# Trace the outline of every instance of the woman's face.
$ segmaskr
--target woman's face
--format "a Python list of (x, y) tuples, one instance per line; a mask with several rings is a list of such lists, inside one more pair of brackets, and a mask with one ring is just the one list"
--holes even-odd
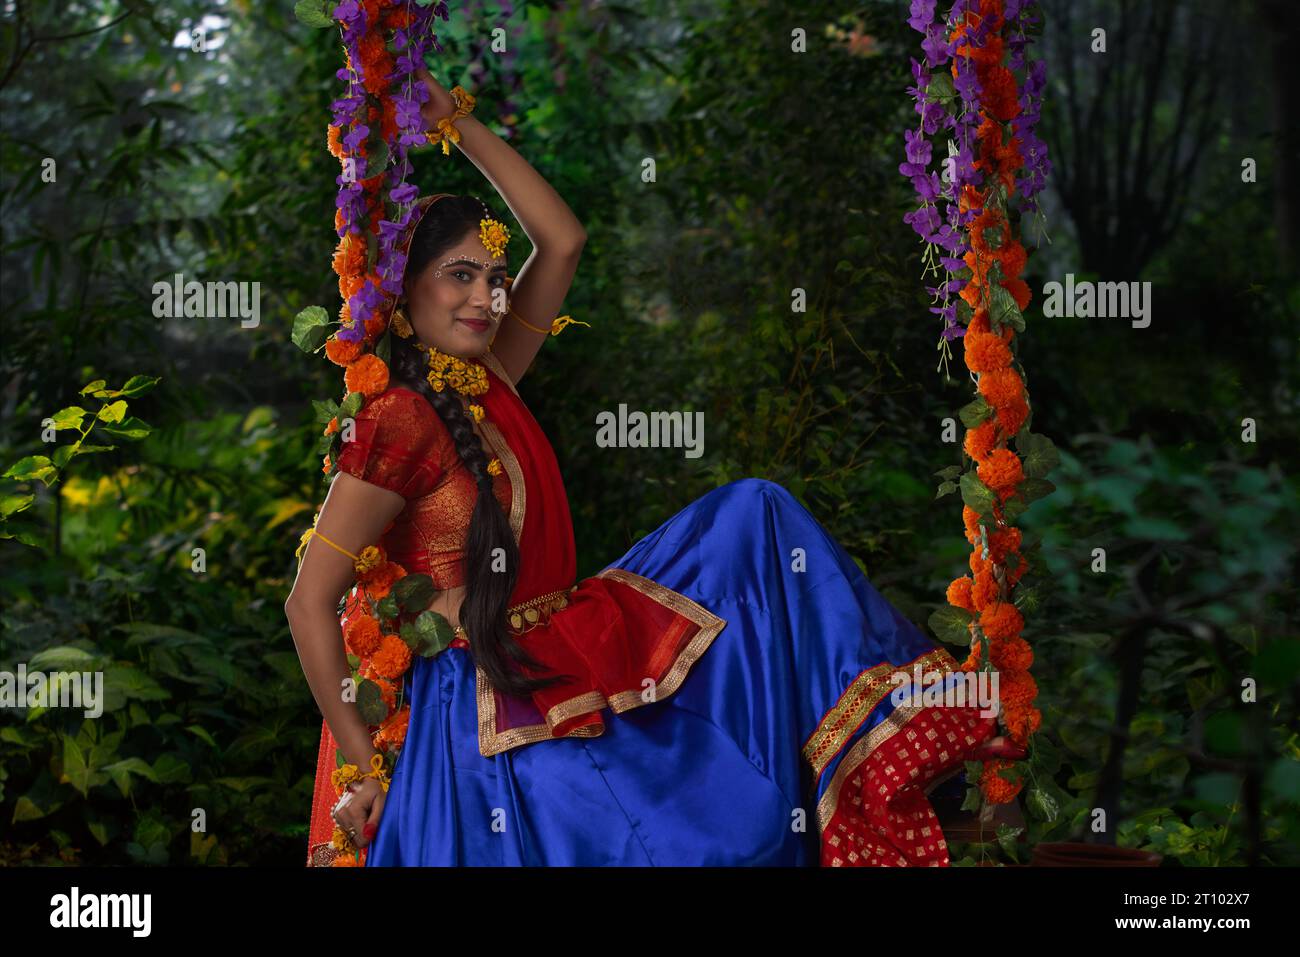
[(493, 313), (498, 295), (504, 307), (504, 294), (495, 294), (496, 288), (504, 289), (507, 272), (505, 256), (493, 258), (484, 246), (477, 233), (471, 231), (440, 258), (430, 263), (413, 282), (408, 279), (406, 312), (416, 335), (425, 344), (460, 358), (475, 358), (486, 352), (503, 316)]

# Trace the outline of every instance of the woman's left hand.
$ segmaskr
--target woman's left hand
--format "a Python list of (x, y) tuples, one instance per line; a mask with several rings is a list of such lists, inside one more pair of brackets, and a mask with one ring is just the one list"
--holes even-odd
[(423, 81), (430, 92), (430, 98), (421, 108), (421, 113), (429, 130), (434, 131), (438, 121), (449, 117), (454, 113), (456, 106), (454, 98), (429, 72), (422, 64), (414, 74)]

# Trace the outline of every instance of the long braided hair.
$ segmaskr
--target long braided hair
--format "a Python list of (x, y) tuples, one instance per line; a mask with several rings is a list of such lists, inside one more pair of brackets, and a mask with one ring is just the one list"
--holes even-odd
[[(541, 666), (516, 642), (505, 626), (508, 603), (518, 577), (520, 554), (506, 515), (493, 492), (493, 480), (487, 469), (489, 460), (457, 393), (449, 390), (435, 391), (426, 379), (426, 356), (414, 347), (415, 338), (392, 337), (390, 368), (393, 378), (403, 381), (427, 400), (445, 424), (461, 460), (475, 480), (478, 489), (470, 523), (465, 553), (466, 589), (460, 615), (474, 659), (496, 689), (520, 697), (565, 680), (568, 676), (529, 678), (507, 666), (508, 659), (535, 670)], [(448, 196), (438, 201), (420, 220), (409, 246), (406, 276), (414, 279), (434, 260), (469, 233), (477, 230), (484, 205), (473, 196)], [(499, 547), (506, 557), (506, 573), (492, 571), (492, 554)]]

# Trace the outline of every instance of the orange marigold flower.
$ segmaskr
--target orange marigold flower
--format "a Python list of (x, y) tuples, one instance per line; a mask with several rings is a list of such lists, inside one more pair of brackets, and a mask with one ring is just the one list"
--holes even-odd
[(1013, 741), (1022, 747), (1027, 745), (1029, 736), (1038, 730), (1041, 724), (1041, 712), (1037, 708), (1030, 706), (1017, 706), (1003, 710), (1003, 723), (1007, 728)]
[(946, 594), (948, 602), (952, 605), (972, 612), (976, 611), (971, 596), (973, 581), (969, 576), (962, 576), (952, 581), (948, 587)]
[(956, 56), (968, 56), (975, 64), (997, 64), (1001, 62), (1003, 55), (1003, 41), (1001, 37), (996, 34), (989, 36), (982, 47), (975, 47), (968, 44), (963, 44), (957, 48)]
[(331, 468), (331, 460), (328, 454), (323, 457), (322, 473), (328, 474)]
[(355, 276), (340, 277), (339, 284), (340, 294), (345, 300), (359, 292), (365, 282), (364, 276), (354, 275)]
[(1013, 527), (1007, 527), (991, 533), (988, 537), (991, 561), (998, 564), (1005, 564), (1006, 559), (1009, 554), (1019, 548), (1022, 538), (1020, 529)]
[(984, 203), (985, 193), (970, 184), (963, 187), (958, 199), (959, 207), (959, 212), (967, 212), (972, 209), (982, 207)]
[(386, 321), (384, 317), (380, 316), (375, 316), (365, 321), (365, 336), (368, 342), (373, 342), (379, 338), (383, 334), (386, 329)]
[(392, 585), (405, 576), (407, 571), (400, 565), (392, 562), (386, 562), (366, 575), (364, 581), (367, 589), (373, 599), (377, 601), (388, 595)]
[(1029, 285), (1022, 279), (1016, 278), (1002, 280), (1001, 285), (1010, 292), (1018, 307), (1022, 312), (1027, 308), (1032, 297)]
[(331, 864), (332, 867), (356, 867), (360, 866), (354, 855), (350, 853), (340, 853), (334, 859)]
[(1018, 100), (1017, 89), (1014, 75), (1009, 68), (999, 65), (989, 67), (979, 78), (982, 87), (981, 104), (987, 112), (1002, 122), (1007, 122), (1019, 115), (1021, 109)]
[(382, 98), (388, 93), (390, 84), (388, 77), (394, 70), (394, 60), (389, 56), (384, 56), (366, 64), (364, 80), (363, 84), (368, 92), (378, 97)]
[(1018, 241), (1012, 240), (996, 252), (1001, 264), (1004, 275), (1009, 279), (1015, 279), (1021, 274), (1027, 262), (1027, 254), (1025, 248)]
[(1011, 367), (980, 374), (977, 389), (990, 405), (998, 409), (1022, 400), (1024, 393), (1023, 379)]
[[(977, 333), (990, 334), (991, 328), (987, 311), (982, 308), (976, 308), (972, 319), (967, 328), (967, 336)], [(1001, 334), (1003, 340), (1009, 343), (1014, 334), (1014, 329), (1009, 326), (1003, 326)]]
[[(1006, 639), (991, 640), (990, 649), (990, 659), (994, 667), (1001, 673), (1011, 674), (1026, 671), (1032, 665), (1033, 657), (1032, 647), (1022, 638), (1015, 637)], [(981, 650), (981, 642), (976, 640), (971, 643), (974, 654), (978, 656)]]
[(323, 433), (325, 435), (333, 434), (339, 430), (337, 416), (331, 418)]
[(346, 233), (339, 241), (333, 257), (333, 269), (340, 277), (345, 276), (357, 275), (363, 271), (366, 259), (366, 250), (365, 245), (350, 233)]
[[(341, 128), (330, 123), (327, 127), (327, 144), (330, 153), (337, 158), (343, 159), (345, 155), (341, 141)], [(339, 210), (337, 215), (341, 215), (341, 210)]]
[(400, 677), (408, 669), (411, 659), (411, 651), (398, 635), (383, 635), (382, 643), (372, 658), (371, 666), (375, 673), (383, 677), (394, 679)]
[(367, 399), (371, 399), (387, 390), (389, 379), (389, 371), (387, 365), (379, 358), (372, 353), (364, 355), (348, 366), (345, 375), (345, 386), (349, 392), (361, 392)]
[(991, 646), (991, 658), (999, 671), (1017, 672), (1026, 671), (1032, 666), (1034, 657), (1031, 645), (1023, 637), (1013, 637), (994, 642)]
[(1024, 618), (1012, 602), (998, 601), (983, 609), (980, 616), (980, 625), (985, 635), (992, 639), (1006, 639), (1018, 636), (1024, 627)]
[(378, 620), (367, 614), (362, 614), (356, 617), (349, 618), (344, 630), (345, 645), (351, 653), (360, 657), (369, 657), (381, 646), (382, 634)]
[(386, 29), (397, 29), (404, 28), (410, 25), (411, 19), (411, 14), (405, 8), (397, 7), (389, 7), (384, 23)]
[(1014, 767), (1015, 762), (1003, 759), (996, 759), (985, 763), (985, 768), (980, 780), (980, 786), (988, 802), (995, 804), (1008, 803), (1014, 799), (1023, 786), (1023, 781), (1012, 783), (998, 775), (998, 771)]
[(1026, 705), (1032, 702), (1037, 696), (1037, 685), (1029, 671), (1012, 671), (1001, 674), (999, 682), (999, 697), (1003, 707), (1021, 704)]
[(390, 717), (380, 730), (376, 736), (376, 740), (390, 748), (400, 748), (404, 742), (408, 727), (410, 710), (409, 704), (404, 704), (400, 710)]
[(993, 448), (997, 438), (997, 422), (993, 419), (988, 419), (966, 432), (963, 443), (964, 450), (969, 457), (978, 463), (984, 460)]
[(1021, 461), (1016, 453), (1010, 449), (998, 448), (990, 451), (987, 456), (977, 467), (977, 477), (991, 489), (1000, 490), (1010, 488), (1014, 489), (1024, 478)]
[(396, 697), (397, 685), (393, 682), (386, 679), (381, 675), (375, 673), (372, 665), (367, 676), (368, 680), (372, 681), (379, 687), (382, 699), (385, 703), (390, 712), (396, 705)]
[(980, 524), (979, 515), (976, 511), (968, 506), (963, 505), (962, 515), (967, 539), (972, 543), (980, 541), (979, 524)]
[(342, 340), (332, 337), (326, 340), (325, 351), (328, 359), (335, 364), (344, 367), (348, 366), (361, 355), (362, 348), (360, 343)]
[(383, 105), (383, 114), (381, 122), (381, 132), (386, 142), (395, 138), (397, 130), (396, 99), (392, 98), (385, 98)]
[(1005, 432), (1010, 435), (1014, 435), (1018, 433), (1029, 415), (1029, 405), (1022, 394), (1020, 398), (996, 409), (997, 421)]
[(977, 333), (973, 334), (969, 332), (962, 338), (965, 362), (970, 372), (985, 373), (1009, 367), (1012, 360), (1012, 353), (1005, 339), (991, 334)]
[(975, 572), (974, 583), (972, 590), (972, 600), (976, 608), (981, 611), (985, 608), (990, 606), (999, 600), (1000, 591), (996, 580), (990, 570), (981, 570)]

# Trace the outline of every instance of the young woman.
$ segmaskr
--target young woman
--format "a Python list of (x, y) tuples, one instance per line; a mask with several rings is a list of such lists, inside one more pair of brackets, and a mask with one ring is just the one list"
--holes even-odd
[[(366, 865), (942, 865), (948, 862), (945, 842), (925, 792), (975, 758), (1015, 751), (992, 734), (995, 720), (975, 707), (929, 707), (892, 701), (894, 671), (953, 671), (956, 662), (881, 598), (844, 550), (784, 487), (756, 478), (730, 482), (687, 506), (597, 575), (579, 582), (568, 502), (553, 450), (515, 389), (549, 333), (575, 273), (586, 234), (562, 198), (508, 145), (471, 116), (457, 121), (460, 148), (494, 185), (535, 248), (509, 287), (504, 252), (482, 226), (490, 216), (478, 199), (442, 195), (423, 198), (408, 236), (402, 301), (394, 305), (390, 387), (359, 412), (286, 606), (294, 640), (324, 721), (308, 863), (332, 863), (335, 821), (366, 854)], [(403, 687), (411, 714), (389, 789), (366, 777), (337, 806), (329, 775), (338, 751), (364, 769), (376, 750), (356, 707), (339, 694), (349, 673), (335, 609), (355, 578), (351, 555), (376, 542), (408, 572), (428, 573), (439, 592), (432, 607), (457, 627), (457, 640), (434, 658), (415, 657)], [(425, 71), (430, 125), (453, 112), (453, 98)]]

